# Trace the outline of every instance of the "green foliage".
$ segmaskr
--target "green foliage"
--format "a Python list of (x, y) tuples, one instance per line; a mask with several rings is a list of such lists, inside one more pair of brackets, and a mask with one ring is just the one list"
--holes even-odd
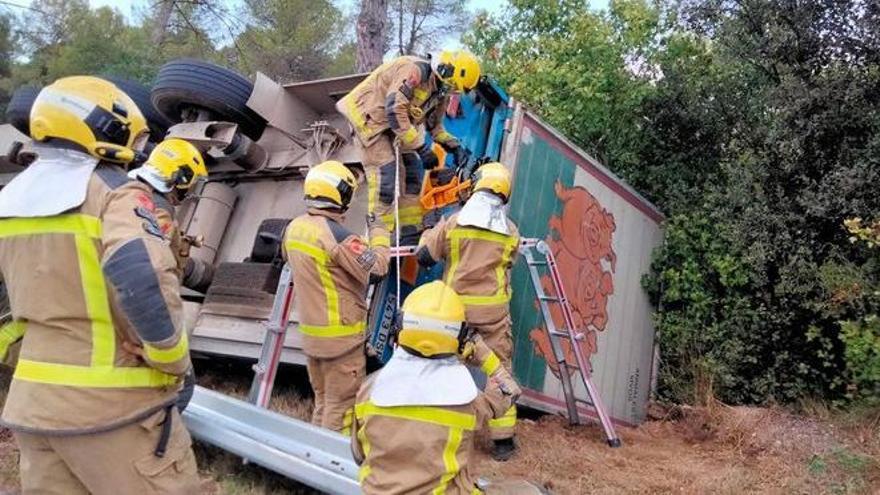
[(282, 82), (315, 79), (325, 74), (330, 66), (334, 65), (337, 50), (345, 41), (345, 19), (337, 7), (328, 0), (246, 0), (247, 15), (252, 19), (246, 30), (238, 37), (237, 44), (244, 52), (241, 62), (247, 72), (259, 70)]
[(189, 57), (204, 59), (234, 68), (248, 75), (261, 71), (283, 82), (346, 74), (354, 71), (354, 46), (346, 32), (351, 21), (329, 0), (246, 0), (242, 12), (232, 13), (233, 6), (218, 0), (201, 0), (197, 2), (171, 2), (163, 0), (151, 3), (148, 11), (134, 24), (118, 10), (109, 7), (91, 8), (86, 0), (33, 0), (31, 9), (23, 10), (18, 16), (0, 15), (0, 119), (13, 89), (23, 85), (45, 85), (60, 77), (83, 74), (112, 75), (150, 83), (163, 63), (176, 58)]
[(506, 16), (496, 18), (481, 16), (476, 20), (475, 29), (465, 37), (465, 42), (486, 61), (485, 71), (492, 74), (514, 95), (527, 103), (552, 124), (607, 163), (623, 169), (636, 167), (630, 145), (636, 138), (639, 124), (636, 111), (645, 96), (652, 91), (651, 74), (645, 63), (653, 54), (663, 26), (661, 11), (643, 0), (615, 0), (607, 14), (589, 11), (584, 1), (513, 0)]
[(602, 160), (660, 206), (669, 215), (665, 243), (657, 252), (645, 285), (657, 307), (656, 326), (661, 347), (660, 395), (673, 401), (702, 401), (708, 393), (730, 402), (792, 401), (804, 396), (845, 398), (848, 385), (872, 395), (874, 321), (880, 265), (863, 246), (850, 244), (843, 220), (852, 217), (876, 217), (880, 204), (880, 48), (880, 6), (875, 2), (832, 0), (817, 2), (694, 0), (683, 2), (612, 1), (608, 12), (596, 12), (575, 1), (514, 0), (504, 16), (478, 18), (466, 40), (513, 94)]
[(857, 321), (847, 321), (843, 323), (840, 337), (845, 347), (845, 356), (849, 381), (849, 388), (848, 392), (851, 398), (864, 400), (875, 403), (880, 403), (880, 317), (873, 313)]

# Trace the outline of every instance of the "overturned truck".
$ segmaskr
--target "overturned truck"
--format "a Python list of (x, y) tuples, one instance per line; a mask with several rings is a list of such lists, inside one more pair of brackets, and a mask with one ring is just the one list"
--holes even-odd
[[(326, 159), (338, 159), (363, 177), (351, 130), (343, 117), (335, 111), (335, 103), (367, 76), (359, 75), (282, 85), (259, 73), (253, 82), (233, 71), (197, 60), (175, 60), (163, 66), (150, 92), (126, 80), (113, 80), (141, 106), (150, 123), (154, 141), (168, 135), (187, 139), (206, 151), (210, 178), (192, 191), (177, 210), (178, 221), (185, 234), (200, 241), (190, 250), (192, 261), (184, 291), (186, 321), (193, 353), (255, 360), (259, 357), (282, 266), (280, 237), (288, 221), (303, 212), (302, 180), (309, 167)], [(585, 338), (563, 343), (563, 352), (573, 354), (575, 344), (590, 358), (593, 377), (613, 421), (626, 426), (642, 422), (657, 362), (649, 302), (639, 283), (649, 267), (651, 250), (661, 242), (663, 215), (643, 197), (484, 77), (474, 91), (458, 100), (454, 111), (447, 112), (445, 126), (477, 157), (497, 159), (512, 169), (514, 180), (510, 213), (525, 237), (544, 239), (558, 262), (576, 325)], [(518, 262), (513, 274), (514, 374), (525, 390), (520, 403), (552, 414), (566, 411), (560, 373), (572, 372), (556, 366), (527, 269)], [(7, 183), (28, 162), (27, 101), (37, 94), (33, 87), (19, 93), (6, 118), (15, 125), (0, 125), (0, 185)], [(385, 292), (375, 290), (367, 336), (374, 354), (383, 356)], [(366, 186), (359, 189), (345, 223), (353, 232), (365, 231)], [(288, 331), (280, 361), (300, 365), (305, 364), (297, 331)], [(412, 259), (400, 269), (415, 284), (433, 274), (419, 272)], [(585, 403), (578, 413), (593, 418), (594, 411)], [(296, 330), (297, 313), (290, 314), (290, 330)]]

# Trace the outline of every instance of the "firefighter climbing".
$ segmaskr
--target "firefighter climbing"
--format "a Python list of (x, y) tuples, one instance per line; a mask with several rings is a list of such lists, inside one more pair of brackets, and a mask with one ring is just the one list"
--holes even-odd
[[(337, 103), (337, 110), (347, 118), (354, 129), (368, 183), (368, 211), (383, 221), (390, 230), (394, 224), (393, 207), (395, 196), (395, 172), (404, 177), (399, 205), (401, 237), (420, 231), (424, 211), (419, 202), (422, 170), (431, 170), (438, 165), (438, 159), (425, 135), (424, 128), (429, 130), (434, 141), (451, 153), (457, 166), (463, 165), (469, 155), (455, 136), (445, 130), (442, 123), (447, 107), (450, 92), (466, 92), (476, 86), (480, 76), (479, 64), (473, 55), (465, 51), (445, 51), (429, 60), (411, 56), (402, 56), (382, 65)], [(396, 170), (395, 146), (400, 146), (402, 170)]]

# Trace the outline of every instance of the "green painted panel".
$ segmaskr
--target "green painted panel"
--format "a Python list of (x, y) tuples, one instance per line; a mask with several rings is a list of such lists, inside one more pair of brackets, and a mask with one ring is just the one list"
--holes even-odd
[[(548, 223), (551, 216), (561, 212), (562, 206), (555, 193), (554, 186), (558, 180), (566, 187), (573, 186), (576, 165), (562, 155), (533, 132), (530, 137), (520, 144), (511, 201), (510, 215), (519, 228), (522, 237), (545, 238), (548, 234)], [(515, 377), (523, 386), (539, 391), (543, 391), (546, 365), (544, 358), (534, 352), (534, 346), (528, 334), (533, 330), (544, 325), (525, 263), (521, 260), (516, 264), (512, 274), (512, 285), (511, 316), (513, 321), (514, 351), (513, 365)]]

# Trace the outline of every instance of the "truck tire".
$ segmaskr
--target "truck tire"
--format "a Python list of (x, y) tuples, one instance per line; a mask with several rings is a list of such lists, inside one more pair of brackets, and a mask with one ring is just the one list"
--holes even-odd
[(29, 86), (23, 86), (14, 91), (8, 104), (5, 114), (6, 121), (22, 133), (29, 136), (29, 121), (30, 111), (37, 96), (41, 90), (41, 87)]
[(203, 61), (188, 59), (180, 59), (166, 63), (160, 70), (151, 93), (153, 105), (166, 117), (174, 122), (180, 122), (182, 110), (188, 107), (193, 107), (209, 110), (217, 120), (224, 120), (236, 123), (244, 135), (256, 141), (261, 137), (267, 122), (246, 105), (253, 91), (253, 85), (248, 79), (234, 71)]
[(133, 100), (140, 110), (146, 119), (150, 130), (150, 140), (157, 143), (162, 141), (168, 129), (173, 123), (159, 112), (152, 103), (150, 89), (144, 85), (136, 81), (116, 76), (101, 76), (105, 79), (113, 83)]

